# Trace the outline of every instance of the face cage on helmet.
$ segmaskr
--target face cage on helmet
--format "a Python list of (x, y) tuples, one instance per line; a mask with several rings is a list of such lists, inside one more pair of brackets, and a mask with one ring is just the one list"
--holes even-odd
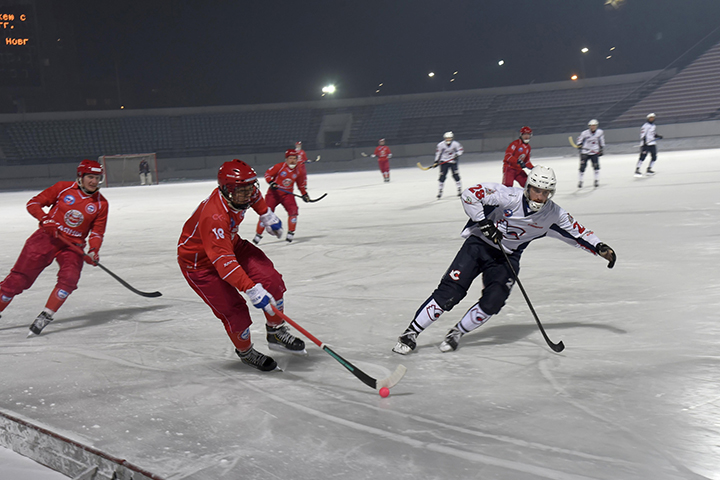
[(104, 173), (100, 174), (100, 178), (98, 182), (98, 186), (94, 192), (90, 192), (86, 190), (82, 184), (82, 179), (87, 175), (99, 175), (95, 173), (84, 173), (78, 176), (76, 182), (81, 190), (87, 195), (91, 195), (98, 191), (100, 187), (104, 182), (105, 177)]
[[(230, 208), (237, 211), (242, 210), (248, 209), (250, 205), (249, 203), (243, 204), (236, 204), (233, 199), (234, 193), (237, 188), (250, 185), (253, 189), (248, 199), (254, 198), (259, 190), (259, 183), (257, 179), (253, 180), (255, 181), (242, 183), (237, 183), (230, 185), (225, 185), (220, 187), (220, 191), (227, 203)], [(228, 188), (232, 186), (232, 191)]]
[[(525, 186), (524, 191), (524, 195), (527, 202), (530, 208), (533, 212), (537, 212), (541, 210), (551, 199), (555, 193), (555, 189), (551, 190), (542, 188), (535, 185), (531, 185), (528, 180)], [(530, 199), (529, 193), (529, 189), (531, 186), (543, 190), (550, 191), (547, 200), (543, 203), (536, 202)]]

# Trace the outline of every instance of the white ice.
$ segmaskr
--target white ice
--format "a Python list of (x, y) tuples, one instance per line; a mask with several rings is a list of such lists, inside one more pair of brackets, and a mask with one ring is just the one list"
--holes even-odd
[[(556, 355), (545, 343), (517, 287), (499, 316), (462, 339), (460, 350), (443, 354), (436, 348), (446, 332), (480, 296), (479, 279), (464, 300), (420, 336), (417, 352), (403, 358), (390, 350), (420, 304), (430, 295), (463, 241), (459, 236), (466, 219), (450, 177), (443, 200), (436, 201), (437, 170), (392, 169), (392, 181), (384, 184), (378, 171), (314, 175), (309, 164), (311, 198), (329, 192), (321, 202), (301, 205), (296, 240), (291, 244), (265, 236), (261, 244), (288, 284), (285, 313), (371, 376), (385, 377), (400, 363), (409, 371), (385, 400), (310, 342), (306, 359), (273, 352), (284, 372), (260, 373), (241, 364), (220, 322), (184, 282), (174, 256), (183, 223), (214, 186), (213, 181), (104, 189), (112, 209), (100, 262), (140, 290), (163, 292), (157, 300), (136, 296), (98, 268), (85, 267), (79, 287), (39, 338), (24, 338), (54, 285), (56, 266), (47, 269), (32, 288), (16, 298), (0, 319), (0, 407), (169, 479), (449, 479), (720, 479), (720, 325), (717, 312), (720, 305), (720, 150), (660, 151), (655, 177), (633, 178), (637, 155), (602, 156), (601, 187), (577, 189), (577, 156), (534, 159), (555, 169), (560, 183), (554, 200), (618, 252), (617, 266), (610, 271), (604, 260), (550, 238), (537, 240), (524, 252), (520, 278), (551, 339), (565, 342), (566, 350)], [(0, 217), (3, 223), (0, 277), (8, 274), (25, 240), (38, 225), (23, 206), (35, 192), (0, 192)], [(464, 185), (501, 179), (501, 163), (462, 161), (460, 171)], [(262, 316), (253, 309), (255, 347), (267, 353)], [(252, 212), (241, 226), (242, 237), (252, 238), (256, 217)], [(592, 183), (590, 167), (584, 183)]]

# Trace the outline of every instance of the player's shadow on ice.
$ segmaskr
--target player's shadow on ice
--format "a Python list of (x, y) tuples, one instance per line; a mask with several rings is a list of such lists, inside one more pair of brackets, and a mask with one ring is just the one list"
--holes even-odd
[[(138, 307), (120, 308), (96, 311), (83, 315), (57, 318), (46, 327), (41, 334), (43, 336), (50, 335), (57, 332), (62, 332), (96, 326), (108, 323), (115, 320), (136, 321), (145, 321), (134, 318), (141, 314), (170, 307), (171, 305), (166, 305), (158, 305), (143, 307)], [(18, 329), (23, 330), (27, 330), (34, 320), (34, 315), (32, 318), (28, 317), (26, 324), (18, 324), (0, 329), (0, 331)], [(151, 320), (155, 323), (163, 320)], [(166, 320), (172, 320), (172, 317)]]
[[(402, 210), (408, 211), (417, 210), (422, 210), (427, 208), (430, 206), (435, 205), (439, 205), (441, 204), (443, 199), (437, 200), (439, 199), (434, 199), (434, 200), (418, 204), (407, 206), (401, 209)], [(456, 201), (459, 197), (453, 197)]]
[(299, 236), (294, 238), (292, 242), (287, 242), (284, 237), (282, 239), (278, 239), (272, 238), (269, 242), (262, 241), (258, 246), (262, 248), (263, 245), (270, 246), (274, 245), (277, 246), (286, 246), (284, 245), (292, 246), (292, 245), (305, 243), (317, 239), (325, 238), (325, 235), (311, 235), (309, 236)]
[[(460, 349), (469, 347), (510, 344), (517, 342), (528, 337), (537, 335), (539, 341), (543, 341), (541, 334), (535, 322), (522, 325), (516, 324), (491, 326), (487, 328), (481, 327), (474, 331), (463, 336), (460, 342)], [(617, 334), (624, 334), (628, 331), (616, 327), (600, 324), (592, 324), (580, 322), (547, 323), (543, 322), (543, 326), (549, 338), (556, 343), (562, 340), (562, 331), (573, 328), (586, 328), (602, 330)], [(439, 344), (439, 341), (430, 345)]]

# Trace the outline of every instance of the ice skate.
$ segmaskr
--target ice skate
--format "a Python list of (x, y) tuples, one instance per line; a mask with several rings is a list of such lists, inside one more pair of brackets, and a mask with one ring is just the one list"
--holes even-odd
[(459, 343), (459, 341), (463, 334), (457, 327), (453, 327), (446, 335), (444, 341), (440, 344), (438, 348), (443, 352), (449, 352), (457, 350)]
[(417, 333), (411, 330), (407, 330), (398, 338), (398, 342), (392, 350), (396, 353), (406, 355), (412, 352), (416, 347)]
[(637, 177), (641, 177), (643, 176), (641, 170), (640, 172), (639, 168), (635, 170), (634, 176)]
[(288, 242), (292, 242), (294, 238), (294, 232), (291, 232), (291, 231), (287, 233), (286, 237), (286, 241)]
[(437, 197), (436, 197), (438, 200), (441, 199), (442, 195), (442, 192), (438, 192)]
[(655, 174), (655, 172), (650, 168), (649, 167), (646, 171), (646, 174), (649, 176), (651, 176)]
[(255, 245), (259, 244), (262, 238), (262, 235), (258, 234), (256, 234), (252, 241)]
[(240, 352), (239, 350), (235, 349), (236, 354), (238, 355), (243, 363), (261, 371), (271, 371), (277, 368), (277, 364), (274, 359), (266, 355), (265, 355), (251, 347), (250, 349), (244, 352)]
[(39, 335), (42, 331), (49, 323), (53, 321), (53, 317), (49, 314), (44, 311), (39, 314), (30, 327), (30, 332), (28, 333), (28, 337), (35, 335)]
[(597, 180), (594, 181), (594, 186), (595, 188), (599, 187), (599, 181)]
[(307, 355), (307, 351), (305, 349), (305, 343), (288, 332), (288, 328), (287, 325), (283, 324), (277, 327), (272, 327), (266, 324), (268, 347), (272, 350), (281, 351), (298, 355)]
[(583, 184), (582, 180), (581, 182), (580, 180), (578, 183), (578, 188), (582, 188)]

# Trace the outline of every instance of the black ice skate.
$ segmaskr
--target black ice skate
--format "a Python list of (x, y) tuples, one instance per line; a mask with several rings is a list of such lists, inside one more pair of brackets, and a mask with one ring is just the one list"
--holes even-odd
[(646, 174), (649, 175), (654, 175), (655, 173), (652, 169), (648, 168), (646, 171)]
[(290, 231), (289, 231), (286, 236), (286, 241), (288, 242), (292, 242), (294, 238), (294, 232)]
[(392, 348), (393, 352), (401, 354), (406, 355), (412, 352), (416, 347), (417, 333), (413, 330), (407, 329), (398, 339), (398, 343)]
[(459, 344), (460, 338), (464, 335), (457, 327), (453, 327), (446, 335), (444, 341), (440, 344), (438, 348), (443, 352), (449, 352), (457, 350)]
[(597, 180), (594, 181), (594, 186), (595, 188), (599, 187), (599, 181)]
[(262, 235), (258, 234), (256, 234), (252, 241), (255, 245), (259, 244), (262, 238)]
[(638, 167), (635, 171), (634, 176), (637, 177), (642, 177), (642, 173)]
[(244, 352), (240, 352), (239, 350), (235, 349), (236, 354), (238, 355), (243, 363), (261, 371), (271, 371), (277, 368), (277, 364), (274, 359), (259, 352), (251, 347), (250, 349)]
[(288, 327), (284, 324), (277, 327), (272, 327), (266, 324), (268, 347), (272, 350), (281, 351), (298, 355), (307, 355), (307, 351), (305, 349), (305, 343), (288, 332)]
[(583, 184), (582, 180), (581, 182), (580, 180), (578, 183), (578, 188), (582, 188)]
[(39, 314), (30, 327), (30, 333), (28, 333), (28, 337), (35, 335), (39, 335), (42, 331), (49, 323), (53, 321), (53, 317), (49, 314), (44, 311)]

